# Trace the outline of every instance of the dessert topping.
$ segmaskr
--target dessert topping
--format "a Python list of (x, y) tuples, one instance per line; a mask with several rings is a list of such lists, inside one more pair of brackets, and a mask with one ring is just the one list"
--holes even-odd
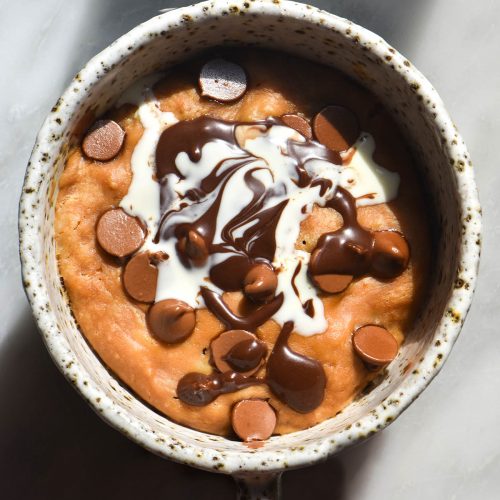
[(202, 95), (220, 102), (230, 102), (239, 99), (246, 91), (247, 80), (245, 72), (242, 67), (232, 62), (221, 59), (214, 59), (209, 61), (202, 67), (199, 79), (199, 83)]
[(353, 275), (331, 274), (324, 274), (322, 275), (311, 275), (312, 280), (318, 288), (324, 292), (329, 293), (339, 293), (345, 290), (353, 280)]
[(157, 302), (148, 310), (147, 317), (148, 326), (155, 337), (159, 340), (168, 343), (177, 343), (183, 341), (190, 336), (194, 329), (196, 319), (195, 311), (187, 304), (179, 300), (173, 299), (168, 299)]
[(407, 267), (409, 262), (410, 252), (409, 246), (406, 239), (400, 232), (387, 230), (373, 233), (374, 241), (372, 256), (371, 271), (374, 276), (383, 279), (389, 279), (394, 278), (401, 274)]
[(348, 150), (356, 141), (360, 133), (360, 128), (357, 118), (353, 112), (344, 106), (330, 105), (321, 110), (313, 119), (313, 128), (316, 139), (327, 147), (335, 151), (342, 152)]
[(156, 290), (158, 271), (156, 265), (154, 265), (154, 257), (147, 252), (142, 252), (133, 256), (126, 265), (123, 271), (122, 280), (124, 287), (129, 296), (138, 301), (148, 303), (154, 302)]
[(183, 376), (179, 381), (177, 387), (177, 395), (182, 402), (194, 406), (204, 406), (209, 404), (215, 400), (219, 395), (238, 391), (251, 386), (266, 383), (263, 379), (252, 377), (248, 377), (242, 374), (232, 371), (222, 373), (214, 372), (209, 375), (195, 372), (191, 372)]
[(276, 425), (276, 414), (272, 407), (266, 401), (257, 399), (249, 399), (240, 401), (233, 407), (232, 414), (232, 425), (235, 432), (242, 440), (246, 442), (267, 440), (272, 434)]
[(98, 120), (87, 133), (82, 142), (82, 150), (89, 159), (100, 161), (108, 161), (114, 158), (120, 151), (124, 141), (125, 133), (118, 123), (112, 120)]
[(326, 383), (326, 377), (322, 365), (316, 360), (293, 351), (288, 345), (288, 341), (293, 329), (293, 322), (287, 322), (283, 326), (266, 365), (266, 381), (273, 393), (284, 403), (294, 410), (300, 413), (307, 413), (318, 407), (323, 400)]
[(312, 139), (312, 130), (308, 120), (300, 115), (294, 114), (285, 114), (280, 117), (281, 121), (287, 126), (294, 129), (307, 139)]
[(282, 328), (266, 365), (266, 378), (260, 378), (252, 377), (235, 371), (215, 372), (209, 375), (193, 372), (187, 374), (178, 382), (177, 393), (179, 398), (186, 403), (197, 406), (204, 406), (215, 400), (219, 395), (239, 390), (254, 385), (267, 384), (277, 398), (294, 410), (300, 413), (310, 412), (320, 405), (323, 400), (326, 383), (326, 377), (322, 364), (313, 359), (293, 351), (288, 345), (288, 341), (293, 329), (293, 322), (287, 322)]
[(202, 266), (206, 261), (208, 257), (208, 250), (204, 238), (195, 230), (188, 230), (185, 234), (179, 237), (177, 244), (177, 249), (182, 259), (186, 259), (196, 266)]
[(268, 320), (279, 310), (283, 303), (283, 294), (278, 295), (271, 301), (262, 305), (245, 316), (239, 316), (230, 309), (224, 301), (221, 295), (216, 292), (205, 287), (201, 287), (201, 294), (207, 307), (227, 328), (248, 330), (253, 331)]
[(365, 325), (354, 332), (352, 339), (354, 349), (358, 356), (365, 362), (369, 364), (379, 366), (384, 365), (392, 361), (396, 356), (399, 348), (398, 343), (392, 334), (383, 327), (374, 325)]
[(108, 210), (102, 214), (97, 224), (96, 231), (97, 240), (101, 247), (108, 253), (114, 256), (122, 258), (130, 255), (138, 250), (143, 244), (145, 240), (145, 232), (142, 224), (136, 217), (132, 217), (120, 208), (116, 208)]
[(252, 333), (244, 330), (229, 330), (224, 332), (212, 341), (210, 346), (212, 359), (215, 366), (220, 372), (235, 371), (248, 376), (254, 374), (261, 366), (267, 352), (267, 348), (265, 344), (258, 340), (256, 336)]
[(259, 263), (250, 268), (244, 279), (244, 287), (243, 289), (246, 297), (255, 302), (269, 302), (274, 296), (278, 281), (272, 266), (263, 263)]
[(403, 236), (395, 231), (382, 231), (372, 233), (361, 226), (358, 222), (354, 198), (344, 189), (339, 187), (331, 200), (327, 202), (327, 206), (333, 208), (339, 212), (343, 219), (343, 225), (339, 230), (323, 234), (318, 240), (316, 247), (312, 253), (309, 266), (309, 271), (315, 281), (319, 284), (317, 276), (333, 274), (352, 276), (359, 276), (369, 273), (379, 278), (392, 279), (400, 275), (406, 268), (409, 262), (409, 248)]

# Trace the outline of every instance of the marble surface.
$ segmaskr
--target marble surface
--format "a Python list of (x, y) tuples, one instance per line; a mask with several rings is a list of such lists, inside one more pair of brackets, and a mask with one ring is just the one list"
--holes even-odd
[[(3, 499), (174, 498), (234, 498), (232, 479), (198, 471), (154, 457), (106, 426), (68, 385), (51, 362), (33, 323), (21, 285), (17, 246), (17, 205), (25, 168), (36, 133), (49, 109), (73, 76), (89, 58), (138, 23), (156, 14), (160, 9), (182, 5), (188, 2), (149, 0), (0, 0), (0, 114), (0, 203), (3, 211), (0, 220), (0, 470), (3, 478), (0, 495)], [(465, 138), (474, 162), (484, 213), (485, 234), (481, 274), (473, 308), (453, 352), (438, 378), (393, 425), (367, 442), (308, 469), (286, 473), (283, 480), (284, 498), (347, 499), (497, 499), (500, 488), (500, 365), (499, 318), (500, 264), (497, 259), (500, 242), (500, 209), (496, 202), (500, 191), (500, 171), (495, 151), (500, 131), (500, 70), (498, 66), (500, 3), (493, 0), (470, 0), (325, 0), (311, 3), (343, 16), (379, 33), (414, 62), (437, 88)]]

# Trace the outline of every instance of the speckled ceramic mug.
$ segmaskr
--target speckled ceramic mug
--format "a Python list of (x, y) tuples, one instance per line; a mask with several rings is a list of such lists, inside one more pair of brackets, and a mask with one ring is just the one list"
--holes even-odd
[[(441, 368), (458, 336), (473, 295), (480, 252), (480, 209), (470, 160), (464, 144), (435, 90), (411, 63), (378, 36), (346, 20), (304, 4), (275, 0), (234, 1), (230, 3), (221, 0), (206, 2), (168, 12), (152, 19), (123, 36), (91, 60), (77, 75), (51, 111), (41, 129), (28, 167), (20, 204), (20, 247), (24, 285), (39, 327), (52, 357), (66, 377), (104, 420), (141, 445), (162, 456), (193, 466), (236, 476), (245, 491), (241, 495), (251, 495), (249, 484), (262, 496), (276, 494), (279, 473), (289, 468), (309, 465), (369, 436), (388, 425), (419, 395)], [(356, 400), (339, 415), (307, 430), (271, 438), (261, 449), (250, 449), (242, 443), (189, 429), (174, 423), (145, 405), (107, 371), (78, 330), (58, 274), (54, 237), (54, 207), (59, 176), (64, 166), (69, 146), (84, 116), (91, 110), (98, 114), (110, 107), (121, 92), (136, 79), (153, 71), (170, 66), (211, 46), (244, 44), (281, 50), (339, 68), (374, 92), (394, 115), (411, 144), (433, 201), (437, 231), (435, 280), (428, 303), (382, 382), (368, 394)]]

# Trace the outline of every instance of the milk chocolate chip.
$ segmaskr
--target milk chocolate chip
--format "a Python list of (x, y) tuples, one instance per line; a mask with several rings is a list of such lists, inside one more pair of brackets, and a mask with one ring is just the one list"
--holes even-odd
[(255, 399), (248, 399), (238, 402), (234, 407), (232, 413), (232, 425), (235, 432), (243, 441), (247, 442), (251, 441), (266, 440), (272, 435), (276, 425), (276, 414), (272, 407), (266, 401)]
[(127, 214), (120, 208), (115, 208), (107, 211), (101, 216), (97, 224), (96, 231), (97, 240), (101, 247), (108, 253), (121, 258), (130, 255), (139, 249), (145, 241), (145, 232), (141, 223), (138, 219)]
[(331, 105), (326, 107), (317, 114), (313, 121), (313, 127), (314, 133), (318, 141), (332, 150), (340, 152), (348, 150), (356, 141), (360, 133), (360, 128), (357, 118), (352, 111), (342, 106)]
[(108, 161), (112, 159), (118, 154), (122, 147), (124, 141), (125, 133), (118, 123), (112, 120), (99, 120), (94, 125), (87, 133), (83, 140), (82, 145), (83, 151), (88, 158), (99, 161)]
[(258, 263), (253, 266), (246, 275), (244, 279), (244, 293), (249, 299), (255, 302), (269, 302), (274, 296), (277, 285), (277, 277), (272, 267), (263, 263)]
[(245, 71), (237, 64), (221, 59), (213, 59), (205, 64), (202, 68), (199, 79), (199, 84), (201, 89), (202, 95), (221, 102), (230, 102), (238, 99), (245, 93), (247, 82)]
[(147, 320), (149, 328), (154, 336), (159, 340), (168, 343), (176, 343), (184, 341), (188, 337), (189, 337), (194, 329), (196, 319), (194, 309), (184, 302), (176, 299), (167, 299), (155, 303), (149, 310), (147, 316)]
[(261, 366), (267, 352), (267, 346), (259, 341), (254, 334), (245, 330), (229, 330), (224, 332), (212, 341), (210, 346), (213, 363), (220, 372), (236, 371), (247, 376), (251, 375), (257, 371)]
[(329, 274), (320, 275), (312, 276), (313, 281), (319, 289), (320, 288), (323, 292), (330, 293), (339, 293), (345, 290), (353, 280), (353, 275)]
[(389, 331), (382, 327), (374, 325), (365, 325), (354, 332), (352, 340), (355, 351), (360, 358), (367, 363), (374, 365), (379, 366), (389, 363), (396, 357), (399, 347), (397, 341)]
[(376, 278), (387, 279), (398, 277), (407, 267), (409, 262), (410, 252), (409, 246), (405, 237), (400, 232), (387, 230), (373, 233), (374, 242), (372, 252), (371, 271)]
[(186, 235), (180, 237), (177, 243), (177, 249), (180, 254), (188, 259), (196, 266), (202, 266), (206, 261), (208, 257), (208, 249), (204, 239), (196, 230), (189, 230)]
[(282, 116), (281, 115), (281, 119), (285, 125), (289, 127), (294, 129), (307, 139), (312, 139), (312, 130), (308, 120), (301, 116), (294, 114), (286, 114)]
[(138, 301), (147, 303), (154, 302), (156, 291), (158, 272), (157, 268), (153, 262), (153, 257), (147, 252), (142, 252), (133, 256), (125, 267), (122, 276), (122, 282), (127, 293), (134, 299)]

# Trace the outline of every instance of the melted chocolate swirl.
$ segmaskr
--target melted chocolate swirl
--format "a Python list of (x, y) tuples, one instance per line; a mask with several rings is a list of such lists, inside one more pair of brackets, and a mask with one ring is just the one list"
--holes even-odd
[(393, 279), (400, 275), (408, 266), (409, 250), (405, 238), (399, 233), (395, 231), (386, 231), (372, 232), (362, 227), (357, 220), (356, 200), (348, 191), (338, 186), (333, 197), (326, 205), (339, 212), (343, 219), (343, 225), (339, 230), (323, 234), (319, 239), (310, 259), (309, 270), (310, 275), (326, 275), (331, 274), (348, 275), (356, 277), (368, 274), (383, 279)]
[[(261, 176), (265, 168), (259, 158), (242, 147), (237, 138), (237, 126), (255, 127), (262, 133), (283, 122), (275, 118), (252, 123), (228, 122), (207, 117), (202, 117), (191, 121), (180, 122), (162, 132), (156, 151), (156, 173), (160, 183), (160, 204), (163, 215), (154, 241), (176, 239), (176, 249), (183, 266), (188, 269), (204, 265), (212, 255), (220, 254), (208, 271), (209, 279), (221, 291), (233, 291), (242, 289), (244, 278), (252, 267), (259, 263), (271, 267), (277, 248), (277, 226), (288, 202), (286, 182), (265, 184)], [(321, 235), (310, 259), (308, 271), (311, 276), (338, 275), (360, 276), (376, 269), (377, 276), (392, 277), (401, 272), (405, 262), (404, 249), (397, 240), (383, 241), (377, 247), (374, 235), (358, 223), (355, 199), (345, 189), (338, 187), (332, 194), (333, 182), (324, 175), (312, 175), (305, 164), (313, 159), (338, 165), (342, 163), (339, 154), (310, 139), (297, 140), (287, 139), (288, 158), (295, 172), (287, 179), (288, 185), (318, 190), (321, 197), (331, 197), (325, 204), (341, 213), (343, 225), (339, 230)], [(179, 399), (192, 406), (205, 406), (221, 395), (255, 385), (266, 384), (278, 399), (300, 414), (312, 411), (322, 403), (326, 384), (325, 371), (318, 361), (293, 351), (288, 344), (295, 324), (288, 320), (283, 326), (267, 362), (265, 379), (238, 373), (257, 366), (267, 354), (265, 348), (253, 339), (234, 346), (226, 359), (232, 371), (221, 373), (215, 371), (209, 375), (189, 372), (178, 383), (177, 392)], [(284, 301), (283, 292), (275, 296), (273, 289), (270, 299), (244, 316), (237, 315), (224, 301), (223, 294), (201, 285), (200, 291), (207, 307), (228, 329), (239, 329), (253, 332), (278, 312)], [(193, 164), (201, 161), (203, 148), (209, 143), (220, 143), (235, 156), (223, 159), (194, 186), (178, 194), (181, 201), (173, 208), (174, 183), (185, 179), (177, 162), (179, 153), (186, 153)], [(250, 194), (249, 201), (238, 213), (225, 218), (223, 227), (219, 227), (219, 217), (225, 191), (231, 178), (244, 168), (242, 180)], [(386, 259), (378, 256), (373, 266), (375, 250), (387, 248), (399, 250), (398, 258)], [(302, 267), (299, 262), (290, 281), (294, 292), (300, 300), (300, 293), (295, 281)], [(309, 299), (301, 307), (311, 319), (315, 313), (313, 300)], [(300, 213), (307, 214), (308, 209), (304, 205)]]
[[(284, 186), (278, 184), (270, 188), (261, 183), (256, 173), (263, 168), (257, 166), (247, 171), (244, 177), (245, 186), (252, 192), (252, 199), (243, 210), (232, 217), (221, 230), (222, 243), (214, 243), (217, 219), (227, 182), (235, 172), (258, 159), (240, 147), (236, 135), (237, 126), (251, 126), (266, 130), (275, 125), (284, 125), (276, 118), (251, 123), (239, 122), (228, 122), (207, 117), (202, 117), (189, 121), (180, 122), (165, 130), (160, 137), (156, 152), (156, 173), (161, 185), (160, 204), (163, 214), (155, 242), (173, 237), (182, 238), (192, 230), (205, 239), (209, 253), (228, 253), (228, 259), (210, 270), (210, 277), (215, 285), (225, 291), (240, 289), (243, 271), (258, 261), (272, 262), (276, 249), (276, 229), (287, 200), (272, 204), (272, 200), (284, 194)], [(175, 163), (179, 152), (185, 152), (193, 163), (201, 159), (202, 148), (209, 142), (224, 143), (232, 147), (237, 154), (230, 166), (219, 163), (200, 183), (200, 187), (189, 191), (182, 196), (195, 203), (182, 205), (179, 210), (171, 211), (172, 199), (171, 173), (180, 179), (184, 178)], [(313, 160), (322, 160), (337, 164), (341, 164), (340, 155), (309, 139), (304, 142), (289, 140), (288, 147), (291, 159), (295, 162), (296, 181), (299, 186), (318, 185), (318, 180), (313, 180), (306, 170), (306, 162)], [(171, 219), (183, 212), (187, 213), (218, 189), (218, 194), (202, 215), (190, 223), (172, 224)], [(322, 195), (331, 183), (324, 179), (320, 181)], [(234, 234), (241, 228), (245, 228), (240, 236)], [(236, 266), (241, 272), (234, 273)]]
[(254, 331), (259, 326), (263, 324), (274, 315), (281, 306), (283, 299), (283, 295), (281, 294), (275, 297), (271, 302), (264, 304), (247, 316), (239, 316), (232, 311), (226, 304), (221, 296), (215, 292), (206, 288), (202, 288), (202, 295), (208, 308), (228, 329), (241, 329), (250, 331)]

